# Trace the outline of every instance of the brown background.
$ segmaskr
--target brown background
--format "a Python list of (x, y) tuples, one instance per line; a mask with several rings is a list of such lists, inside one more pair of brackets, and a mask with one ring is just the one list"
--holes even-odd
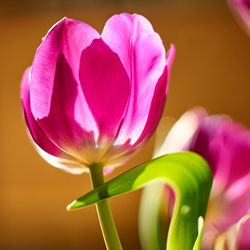
[[(35, 50), (49, 27), (64, 16), (71, 17), (88, 23), (101, 32), (104, 23), (112, 14), (122, 12), (140, 13), (146, 16), (160, 34), (167, 48), (171, 42), (176, 45), (177, 53), (172, 72), (170, 89), (164, 115), (172, 115), (177, 117), (190, 108), (196, 105), (201, 105), (207, 108), (210, 113), (226, 113), (230, 115), (237, 121), (250, 127), (250, 116), (249, 112), (250, 102), (250, 40), (235, 21), (225, 2), (221, 1), (214, 3), (187, 1), (129, 1), (35, 1), (15, 1), (0, 2), (0, 113), (1, 117), (0, 132), (0, 249), (18, 249), (35, 250), (60, 249), (64, 250), (89, 249), (105, 249), (98, 224), (94, 206), (82, 210), (71, 212), (66, 212), (65, 208), (68, 203), (90, 190), (89, 175), (74, 176), (67, 174), (50, 166), (39, 157), (33, 148), (27, 136), (21, 112), (19, 93), (20, 79), (25, 68), (31, 64)], [(137, 226), (137, 219), (140, 191), (111, 199), (113, 212), (124, 249), (139, 249)], [(107, 178), (111, 178), (135, 165), (150, 159), (152, 151), (153, 138), (146, 147), (135, 157), (124, 166), (118, 169)]]

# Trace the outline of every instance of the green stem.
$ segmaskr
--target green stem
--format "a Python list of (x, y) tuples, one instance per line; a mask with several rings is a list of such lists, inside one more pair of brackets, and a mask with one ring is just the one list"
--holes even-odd
[[(122, 248), (116, 228), (111, 211), (109, 203), (107, 199), (104, 200), (96, 203), (96, 208), (102, 232), (106, 247), (109, 250), (122, 250)], [(103, 165), (99, 163), (96, 163), (89, 166), (90, 174), (93, 188), (95, 188), (103, 184), (104, 183), (103, 166)]]

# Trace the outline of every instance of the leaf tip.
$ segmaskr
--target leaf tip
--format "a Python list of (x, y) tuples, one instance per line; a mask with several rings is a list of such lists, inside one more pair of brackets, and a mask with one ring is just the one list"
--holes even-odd
[(75, 200), (69, 204), (66, 208), (67, 211), (70, 211), (76, 208), (77, 206), (76, 205), (77, 201)]
[(198, 221), (198, 232), (199, 234), (202, 230), (204, 225), (204, 218), (201, 216), (199, 216)]

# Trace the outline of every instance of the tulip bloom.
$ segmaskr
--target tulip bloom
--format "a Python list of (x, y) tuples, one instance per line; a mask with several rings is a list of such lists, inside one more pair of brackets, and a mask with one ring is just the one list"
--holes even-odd
[(71, 173), (79, 174), (85, 171), (90, 164), (99, 163), (107, 167), (112, 167), (120, 165), (145, 143), (155, 130), (161, 117), (167, 93), (169, 76), (171, 67), (175, 52), (174, 46), (166, 53), (160, 37), (146, 18), (137, 14), (131, 15), (126, 13), (112, 16), (106, 23), (101, 36), (95, 29), (84, 23), (68, 18), (64, 18), (53, 26), (43, 40), (36, 52), (32, 66), (25, 71), (22, 81), (21, 96), (26, 123), (35, 146), (42, 157), (55, 166)]
[(250, 249), (250, 240), (249, 236), (250, 228), (250, 132), (240, 125), (233, 122), (229, 117), (223, 116), (208, 116), (204, 110), (200, 109), (195, 109), (185, 113), (175, 124), (170, 131), (158, 154), (159, 155), (171, 152), (184, 150), (196, 152), (205, 158), (210, 165), (214, 178), (205, 224), (202, 246), (203, 250), (214, 249), (226, 249), (233, 250), (237, 249), (241, 250)]
[(250, 34), (250, 0), (228, 0), (228, 3), (233, 12), (245, 28), (249, 36)]

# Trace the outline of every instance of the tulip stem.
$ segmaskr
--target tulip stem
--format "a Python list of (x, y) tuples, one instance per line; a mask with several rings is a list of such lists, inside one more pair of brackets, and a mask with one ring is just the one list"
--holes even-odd
[[(110, 205), (108, 199), (104, 200), (96, 203), (96, 208), (102, 232), (106, 247), (109, 250), (122, 250), (122, 248), (116, 228), (113, 217), (111, 212)], [(103, 166), (103, 165), (99, 163), (95, 163), (89, 166), (89, 167), (92, 184), (93, 188), (95, 188), (103, 184), (104, 183)]]

